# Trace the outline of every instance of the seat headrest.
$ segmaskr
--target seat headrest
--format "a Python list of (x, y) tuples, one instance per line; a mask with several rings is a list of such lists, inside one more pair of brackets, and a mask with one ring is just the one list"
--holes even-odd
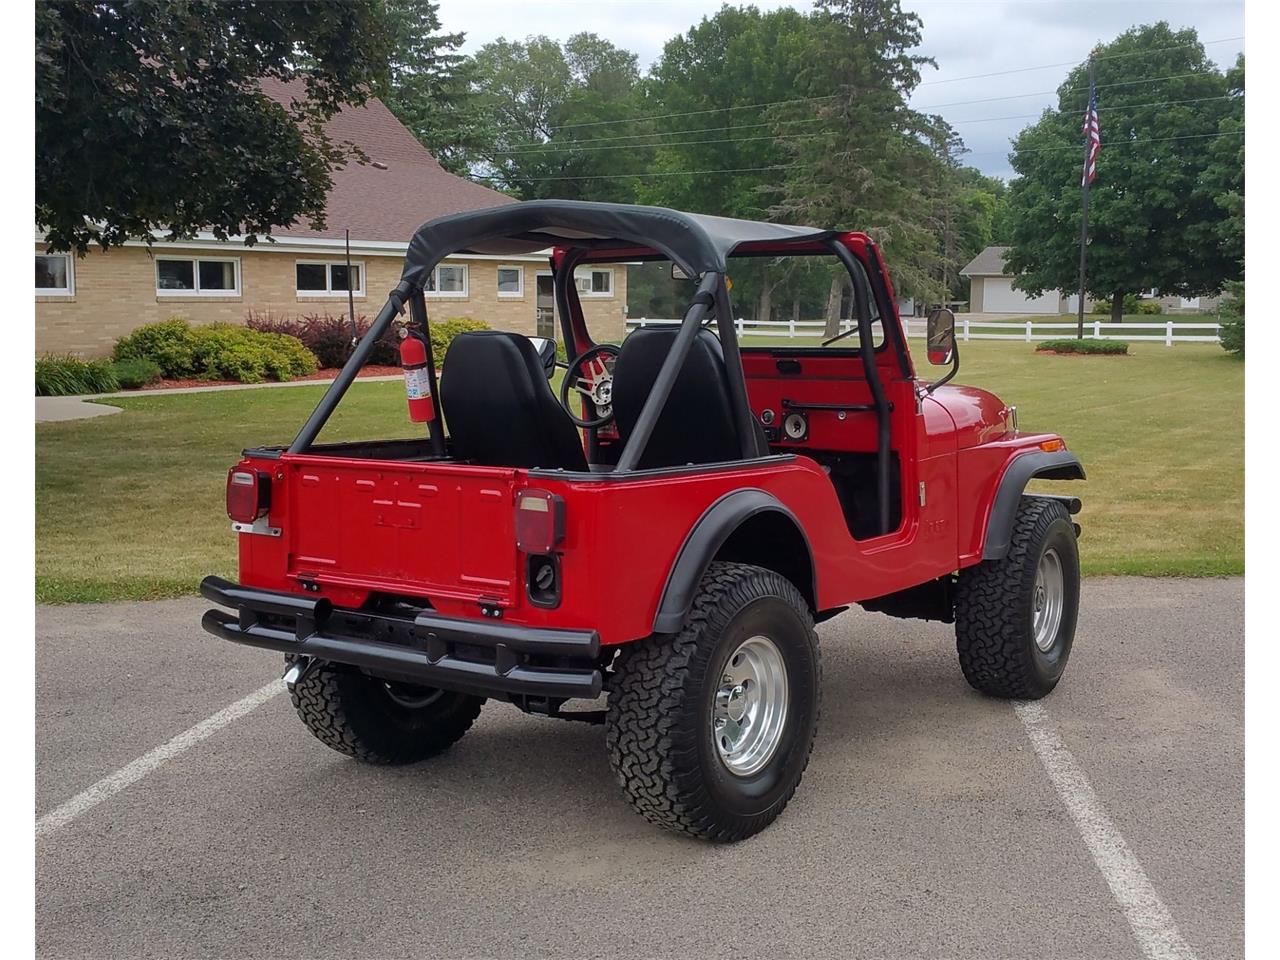
[(579, 434), (553, 394), (536, 349), (527, 337), (513, 333), (487, 330), (461, 333), (451, 341), (443, 364), (440, 387), (441, 399), (455, 458), (493, 466), (586, 470), (586, 461)]

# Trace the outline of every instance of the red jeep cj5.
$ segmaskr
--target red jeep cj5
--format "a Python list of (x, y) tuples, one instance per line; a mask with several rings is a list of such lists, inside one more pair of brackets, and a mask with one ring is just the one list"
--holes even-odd
[[(973, 688), (999, 698), (1040, 698), (1058, 683), (1071, 649), (1078, 604), (1077, 499), (1024, 492), (1030, 478), (1083, 479), (1084, 470), (1057, 435), (1019, 433), (1014, 409), (983, 390), (943, 385), (957, 369), (952, 317), (944, 310), (930, 318), (929, 360), (952, 369), (935, 384), (916, 375), (881, 254), (865, 234), (701, 216), (654, 207), (535, 200), (443, 218), (424, 224), (409, 245), (401, 282), (291, 446), (249, 449), (228, 475), (227, 507), (239, 536), (240, 584), (209, 576), (201, 593), (224, 608), (205, 613), (203, 627), (220, 638), (286, 653), (287, 683), (301, 720), (324, 744), (360, 760), (388, 765), (420, 761), (444, 751), (470, 728), (486, 699), (504, 700), (529, 713), (603, 722), (613, 770), (633, 807), (654, 823), (720, 842), (750, 837), (778, 817), (802, 778), (815, 736), (822, 682), (815, 624), (855, 604), (894, 616), (954, 622), (961, 670)], [(438, 297), (436, 265), (453, 253), (525, 258), (548, 251), (542, 320), (558, 316), (568, 361), (558, 399), (549, 383), (556, 368), (555, 341), (493, 331), (461, 334), (449, 346), (437, 388), (424, 291)], [(739, 347), (728, 280), (775, 267), (785, 258), (825, 279), (846, 270), (854, 322), (848, 334), (817, 347)], [(399, 323), (411, 420), (427, 424), (411, 439), (316, 442), (376, 341)], [(624, 270), (623, 263), (684, 285), (682, 322), (635, 330), (618, 346), (593, 342), (584, 318)], [(567, 702), (604, 696), (605, 710), (564, 709)]]

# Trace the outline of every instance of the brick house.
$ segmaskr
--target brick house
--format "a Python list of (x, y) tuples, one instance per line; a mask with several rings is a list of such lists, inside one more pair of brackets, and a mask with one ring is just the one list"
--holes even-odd
[[(181, 315), (194, 323), (243, 322), (250, 311), (292, 316), (313, 313), (347, 314), (347, 285), (353, 288), (356, 314), (373, 317), (399, 279), (408, 239), (423, 222), (442, 215), (512, 202), (507, 196), (447, 172), (379, 100), (345, 108), (327, 124), (334, 141), (352, 140), (371, 160), (335, 171), (327, 205), (327, 229), (318, 232), (301, 223), (274, 233), (275, 242), (219, 241), (207, 234), (176, 243), (133, 241), (104, 253), (94, 248), (86, 257), (48, 253), (39, 236), (35, 242), (36, 355), (70, 352), (86, 356), (108, 355), (115, 339), (146, 323)], [(427, 298), (430, 318), (471, 317), (501, 329), (556, 336), (548, 256), (491, 257), (466, 255), (447, 258), (436, 270)], [(619, 342), (623, 337), (627, 271), (621, 266), (584, 268), (577, 277), (580, 298), (597, 340)], [(285, 85), (267, 82), (263, 90), (280, 100), (288, 96)], [(346, 266), (344, 231), (350, 229), (351, 269)]]

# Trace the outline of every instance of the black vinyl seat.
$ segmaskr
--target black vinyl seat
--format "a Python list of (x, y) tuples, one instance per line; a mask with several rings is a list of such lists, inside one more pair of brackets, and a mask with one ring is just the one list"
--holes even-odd
[[(642, 469), (738, 460), (742, 455), (720, 340), (707, 329), (700, 329), (637, 466)], [(638, 329), (626, 337), (614, 366), (613, 401), (618, 430), (624, 440), (632, 435), (645, 402), (680, 330), (676, 327)]]
[(588, 469), (580, 434), (553, 393), (536, 350), (527, 336), (499, 331), (478, 331), (458, 334), (449, 345), (442, 367), (440, 391), (454, 458), (482, 465), (584, 471)]

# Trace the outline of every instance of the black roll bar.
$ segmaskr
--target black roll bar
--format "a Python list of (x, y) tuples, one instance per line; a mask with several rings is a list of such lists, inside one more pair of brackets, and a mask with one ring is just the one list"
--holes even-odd
[(426, 356), (428, 381), (434, 417), (428, 429), (432, 454), (443, 458), (446, 454), (443, 424), (443, 415), (439, 393), (436, 372), (436, 364), (434, 358), (424, 292), (420, 289), (415, 289), (410, 298), (410, 308), (411, 324), (406, 333), (410, 336), (417, 336), (422, 340)]
[(760, 448), (760, 437), (750, 407), (731, 302), (726, 284), (720, 283), (716, 291), (716, 318), (734, 414), (735, 426), (739, 434), (741, 456), (748, 459), (767, 455), (770, 451)]
[(677, 376), (684, 364), (703, 321), (716, 301), (717, 288), (723, 284), (723, 274), (709, 271), (703, 274), (696, 293), (687, 311), (675, 340), (657, 376), (637, 420), (634, 430), (626, 442), (614, 471), (620, 473), (635, 470), (660, 415), (667, 402)]
[[(877, 443), (877, 489), (879, 533), (885, 534), (890, 532), (890, 410), (876, 362), (876, 354), (871, 326), (869, 289), (866, 272), (854, 255), (843, 243), (835, 239), (827, 241), (827, 245), (846, 268), (850, 275), (854, 291), (855, 308), (858, 318), (860, 353), (865, 376), (873, 396), (876, 411), (878, 432)], [(888, 320), (882, 317), (882, 323), (887, 329)]]
[(366, 361), (378, 339), (383, 335), (393, 319), (404, 311), (404, 305), (415, 291), (410, 281), (402, 280), (391, 292), (386, 303), (375, 318), (372, 324), (289, 447), (287, 453), (305, 453), (312, 444)]
[(572, 362), (578, 354), (569, 294), (569, 288), (573, 282), (574, 271), (585, 255), (586, 250), (569, 250), (564, 257), (558, 269), (553, 268), (553, 292), (556, 309), (559, 314), (567, 361)]

